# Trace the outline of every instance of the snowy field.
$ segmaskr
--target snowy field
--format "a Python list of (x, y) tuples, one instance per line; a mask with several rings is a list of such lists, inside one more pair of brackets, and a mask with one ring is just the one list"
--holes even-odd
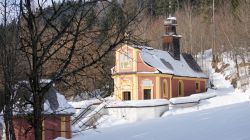
[[(216, 97), (200, 101), (199, 105), (194, 107), (174, 109), (165, 112), (161, 118), (138, 122), (130, 123), (128, 121), (119, 119), (106, 115), (98, 121), (99, 124), (95, 130), (84, 131), (72, 138), (74, 140), (96, 140), (100, 139), (104, 140), (125, 140), (129, 139), (142, 140), (161, 140), (165, 139), (178, 140), (228, 140), (250, 140), (250, 135), (249, 131), (250, 127), (249, 115), (250, 117), (250, 91), (249, 89), (244, 92), (238, 89), (235, 90), (229, 82), (225, 80), (225, 76), (219, 73), (215, 73), (211, 67), (208, 67), (210, 78), (212, 77), (216, 90), (209, 89), (207, 93), (210, 94), (216, 95)], [(208, 50), (205, 55), (205, 63), (209, 66), (211, 66), (211, 56)], [(63, 138), (58, 138), (58, 140), (65, 139)]]
[(72, 139), (76, 140), (115, 140), (152, 140), (161, 140), (165, 139), (178, 140), (212, 140), (250, 140), (250, 134), (249, 132), (250, 124), (249, 118), (250, 114), (250, 102), (249, 102), (227, 106), (190, 113), (173, 116), (165, 117), (157, 119), (130, 124), (123, 125), (100, 129), (83, 132), (83, 134)]

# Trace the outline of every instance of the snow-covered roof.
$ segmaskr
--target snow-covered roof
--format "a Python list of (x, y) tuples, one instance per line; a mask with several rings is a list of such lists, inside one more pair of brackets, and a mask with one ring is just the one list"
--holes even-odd
[[(50, 87), (48, 91), (45, 93), (44, 98), (45, 98), (44, 105), (44, 109), (43, 113), (46, 114), (66, 114), (70, 115), (75, 113), (75, 110), (73, 106), (68, 103), (64, 96), (57, 91), (54, 87)], [(28, 91), (28, 89), (22, 86), (17, 89), (16, 96), (16, 100), (15, 107), (13, 113), (17, 115), (23, 115), (29, 113), (33, 110), (30, 104), (26, 104), (26, 100), (28, 100), (32, 101), (32, 93)]]
[(186, 96), (188, 97), (180, 97), (172, 98), (169, 100), (171, 104), (180, 104), (195, 103), (199, 103), (200, 98), (196, 97)]
[(181, 35), (177, 35), (173, 32), (169, 32), (172, 34), (166, 34), (162, 36), (171, 36), (181, 38), (183, 36)]
[(176, 20), (176, 17), (169, 17), (166, 19), (171, 20)]
[[(166, 51), (150, 48), (149, 50), (148, 47), (146, 47), (140, 46), (141, 51), (140, 53), (143, 60), (146, 64), (155, 68), (161, 73), (172, 74), (178, 76), (196, 77), (201, 78), (205, 78), (209, 77), (200, 70), (200, 71), (195, 70), (194, 67), (199, 67), (195, 60), (187, 60), (186, 55), (182, 54), (181, 53), (180, 60), (176, 60)], [(193, 63), (195, 65), (193, 66), (192, 65)], [(192, 61), (192, 63), (190, 62), (188, 61)], [(189, 57), (191, 56), (189, 55), (188, 55)], [(191, 68), (190, 66), (191, 66), (193, 67)]]
[(131, 47), (139, 49), (144, 49), (153, 50), (154, 48), (147, 46), (133, 45), (131, 45)]
[(164, 25), (171, 25), (169, 24), (173, 25), (177, 25), (176, 18), (177, 17), (169, 17), (164, 21)]

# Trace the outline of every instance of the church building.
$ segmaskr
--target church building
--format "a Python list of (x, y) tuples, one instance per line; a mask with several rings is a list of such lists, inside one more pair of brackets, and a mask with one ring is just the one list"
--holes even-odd
[(165, 29), (165, 33), (162, 38), (162, 50), (152, 48), (147, 46), (143, 46), (131, 45), (125, 44), (116, 50), (116, 59), (115, 66), (111, 69), (114, 82), (114, 95), (117, 100), (137, 100), (160, 99), (168, 99), (174, 97), (184, 96), (188, 96), (192, 94), (204, 92), (206, 91), (206, 83), (208, 79), (207, 75), (203, 73), (201, 69), (197, 63), (194, 59), (191, 54), (184, 53), (180, 54), (180, 40), (181, 36), (176, 34), (176, 30), (177, 22), (175, 17), (169, 17), (164, 23)]

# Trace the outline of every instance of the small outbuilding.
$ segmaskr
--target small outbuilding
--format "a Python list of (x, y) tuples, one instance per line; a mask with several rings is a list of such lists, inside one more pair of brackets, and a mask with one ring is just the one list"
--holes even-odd
[[(43, 129), (42, 133), (43, 137), (44, 140), (50, 140), (54, 139), (58, 137), (63, 137), (68, 138), (68, 139), (72, 137), (71, 122), (71, 116), (75, 113), (75, 109), (69, 104), (68, 105), (67, 101), (64, 96), (59, 93), (54, 87), (52, 87), (46, 92), (45, 97), (45, 99), (43, 109)], [(30, 114), (32, 110), (31, 110), (29, 105), (25, 105), (25, 104), (24, 100), (31, 99), (31, 94), (24, 88), (19, 88), (17, 91), (16, 101), (15, 108), (13, 112), (14, 116), (13, 121), (15, 131), (16, 139), (19, 140), (35, 140), (34, 135), (34, 131), (30, 124), (30, 121), (32, 121)], [(9, 137), (5, 139), (9, 140)]]

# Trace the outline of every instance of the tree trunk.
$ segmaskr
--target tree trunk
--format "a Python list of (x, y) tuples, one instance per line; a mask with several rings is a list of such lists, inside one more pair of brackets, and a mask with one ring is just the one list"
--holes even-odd
[(43, 130), (42, 125), (42, 115), (41, 106), (39, 106), (39, 103), (36, 103), (36, 107), (34, 107), (34, 122), (33, 126), (34, 124), (34, 129), (35, 139), (38, 140), (42, 140), (42, 136), (43, 138), (42, 133)]
[[(12, 104), (11, 102), (5, 102), (4, 115), (4, 119), (6, 130), (5, 132), (7, 140), (16, 140), (14, 129), (13, 123), (13, 119)], [(9, 101), (11, 100), (10, 97), (11, 99), (10, 95), (11, 95), (9, 91), (8, 93), (8, 89), (5, 89), (5, 101)]]
[(6, 138), (10, 140), (14, 140), (16, 139), (15, 134), (15, 132), (13, 124), (13, 92), (12, 88), (13, 80), (13, 76), (14, 74), (12, 70), (15, 69), (12, 67), (14, 66), (9, 63), (13, 62), (8, 58), (12, 58), (10, 51), (6, 51), (12, 47), (8, 45), (9, 43), (9, 39), (7, 42), (7, 16), (8, 12), (7, 9), (8, 5), (7, 4), (7, 0), (4, 0), (3, 6), (4, 8), (4, 12), (3, 17), (4, 15), (3, 21), (4, 25), (4, 29), (3, 44), (1, 49), (2, 63), (1, 61), (4, 83), (4, 107), (3, 111), (4, 113), (4, 120), (6, 128), (5, 130)]

